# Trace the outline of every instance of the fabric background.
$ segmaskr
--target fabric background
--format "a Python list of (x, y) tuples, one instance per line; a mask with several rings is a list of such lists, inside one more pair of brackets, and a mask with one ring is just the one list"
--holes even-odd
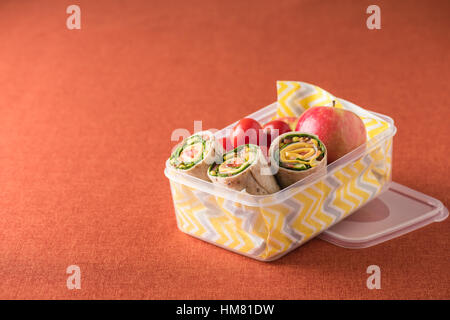
[[(174, 128), (193, 129), (193, 120), (203, 120), (203, 128), (221, 128), (276, 100), (276, 80), (298, 80), (315, 84), (336, 95), (364, 107), (393, 117), (398, 128), (394, 143), (393, 179), (449, 204), (449, 68), (450, 1), (375, 1), (381, 8), (382, 30), (368, 30), (366, 8), (374, 1), (253, 1), (174, 1), (105, 1), (23, 1), (1, 0), (0, 9), (0, 298), (39, 299), (143, 299), (379, 299), (450, 298), (449, 275), (449, 219), (371, 248), (359, 250), (344, 249), (316, 239), (272, 264), (254, 261), (190, 237), (177, 230), (168, 182), (162, 171), (172, 145), (170, 136)], [(81, 266), (82, 290), (67, 290), (65, 269), (72, 264)], [(82, 30), (68, 30), (66, 9), (69, 4), (81, 5)], [(368, 290), (366, 268), (372, 264), (380, 265), (382, 273), (382, 290)]]

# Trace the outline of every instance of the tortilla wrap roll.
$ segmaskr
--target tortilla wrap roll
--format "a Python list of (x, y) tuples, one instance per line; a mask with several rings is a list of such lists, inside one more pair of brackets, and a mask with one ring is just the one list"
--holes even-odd
[(210, 182), (207, 173), (209, 165), (215, 162), (217, 156), (220, 158), (222, 154), (222, 149), (217, 142), (212, 132), (210, 131), (202, 131), (191, 136), (185, 139), (177, 146), (168, 160), (171, 168), (176, 170), (204, 180)]
[(248, 193), (254, 195), (264, 195), (274, 193), (280, 190), (278, 185), (274, 177), (271, 173), (266, 160), (259, 146), (250, 144), (242, 145), (223, 155), (223, 161), (220, 163), (215, 163), (210, 166), (208, 170), (208, 175), (213, 183), (222, 185), (234, 190), (239, 191), (245, 190)]
[(281, 135), (272, 142), (269, 152), (270, 158), (273, 164), (278, 165), (278, 171), (276, 174), (276, 178), (281, 188), (285, 188), (297, 182), (314, 173), (321, 172), (326, 175), (327, 153), (325, 145), (321, 142), (317, 136), (311, 134), (299, 132), (289, 132)]

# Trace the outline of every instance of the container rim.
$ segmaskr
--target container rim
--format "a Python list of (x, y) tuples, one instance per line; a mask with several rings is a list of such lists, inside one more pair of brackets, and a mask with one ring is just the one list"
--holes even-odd
[[(369, 113), (373, 116), (382, 120), (388, 123), (388, 128), (339, 159), (327, 165), (327, 174), (314, 173), (288, 187), (270, 195), (251, 195), (246, 193), (233, 190), (227, 188), (175, 170), (171, 168), (166, 160), (166, 167), (164, 171), (165, 176), (170, 180), (209, 194), (250, 206), (266, 206), (280, 203), (291, 197), (309, 186), (319, 178), (326, 178), (350, 163), (368, 154), (386, 140), (394, 136), (397, 130), (394, 124), (394, 120), (388, 116), (364, 109), (363, 110)], [(272, 115), (276, 109), (277, 102), (271, 104), (248, 116), (246, 116), (258, 120)], [(234, 126), (237, 121), (215, 133), (216, 138), (221, 138), (227, 129)], [(357, 107), (356, 105), (343, 99), (339, 98), (340, 101)]]

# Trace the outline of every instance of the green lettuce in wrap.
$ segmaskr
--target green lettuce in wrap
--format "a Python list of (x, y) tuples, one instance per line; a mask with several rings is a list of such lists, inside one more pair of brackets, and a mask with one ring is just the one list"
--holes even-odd
[(223, 155), (223, 162), (219, 163), (215, 163), (210, 166), (208, 170), (208, 175), (212, 182), (218, 184), (222, 185), (234, 190), (239, 191), (245, 190), (248, 194), (261, 195), (270, 194), (279, 191), (279, 187), (276, 182), (274, 176), (270, 174), (267, 163), (260, 148), (257, 145), (248, 144), (242, 145)]
[(211, 131), (204, 131), (195, 134), (182, 141), (175, 149), (168, 160), (171, 168), (188, 174), (207, 181), (210, 181), (208, 177), (207, 172), (209, 165), (214, 162), (216, 154), (218, 155), (222, 154), (221, 149)]

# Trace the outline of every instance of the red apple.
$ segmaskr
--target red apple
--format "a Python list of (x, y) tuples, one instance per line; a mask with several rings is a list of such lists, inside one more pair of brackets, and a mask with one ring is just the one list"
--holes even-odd
[(298, 119), (297, 117), (280, 117), (282, 118), (278, 118), (275, 120), (280, 120), (288, 124), (291, 130), (293, 131), (295, 130)]
[(305, 111), (300, 117), (296, 126), (296, 131), (300, 131), (317, 135), (320, 140), (325, 144), (328, 153), (327, 158), (329, 164), (366, 142), (366, 130), (363, 121), (354, 113), (348, 110), (331, 107), (320, 106), (311, 108)]

